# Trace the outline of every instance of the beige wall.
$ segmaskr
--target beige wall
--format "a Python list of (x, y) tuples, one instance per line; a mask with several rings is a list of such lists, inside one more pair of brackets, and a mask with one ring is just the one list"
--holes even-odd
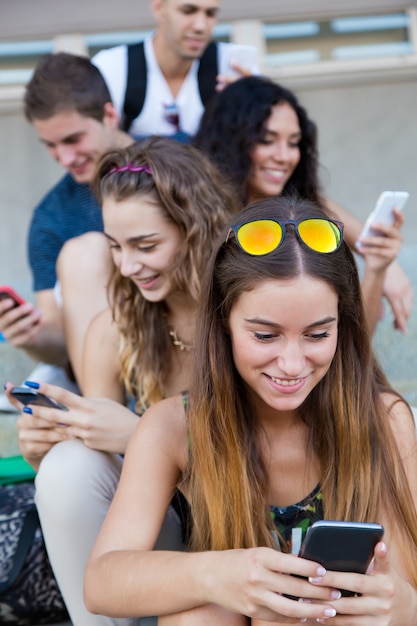
[(412, 195), (406, 209), (409, 220), (404, 230), (405, 242), (417, 244), (417, 219), (412, 219), (417, 202), (417, 178), (415, 174), (417, 151), (417, 81), (413, 81), (352, 85), (329, 88), (298, 90), (298, 94), (312, 117), (318, 124), (322, 168), (321, 175), (329, 195), (346, 206), (351, 211), (363, 219), (370, 210), (380, 191), (387, 189), (406, 189)]

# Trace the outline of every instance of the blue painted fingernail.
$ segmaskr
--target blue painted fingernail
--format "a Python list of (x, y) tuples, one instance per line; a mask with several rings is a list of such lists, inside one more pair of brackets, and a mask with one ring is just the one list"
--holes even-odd
[(27, 380), (23, 383), (27, 386), (33, 389), (39, 389), (40, 386), (39, 383)]
[(6, 390), (7, 388), (7, 384), (6, 382), (3, 386), (3, 389)]
[(32, 414), (32, 409), (30, 407), (26, 406), (23, 409), (23, 413)]

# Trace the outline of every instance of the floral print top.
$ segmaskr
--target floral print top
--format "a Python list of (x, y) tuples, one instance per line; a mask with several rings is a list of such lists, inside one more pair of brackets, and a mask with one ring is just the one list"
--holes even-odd
[(305, 536), (307, 530), (315, 521), (323, 519), (322, 495), (319, 484), (308, 496), (299, 503), (285, 507), (270, 506), (270, 513), (277, 531), (274, 535), (278, 548), (284, 552), (298, 554), (301, 543)]

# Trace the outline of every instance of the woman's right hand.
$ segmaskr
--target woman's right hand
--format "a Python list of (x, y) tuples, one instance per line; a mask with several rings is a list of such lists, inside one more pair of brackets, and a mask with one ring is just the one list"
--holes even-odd
[[(124, 453), (130, 437), (138, 422), (138, 416), (118, 402), (105, 398), (85, 398), (60, 387), (44, 383), (31, 383), (31, 386), (54, 400), (63, 404), (69, 409), (65, 412), (59, 409), (32, 405), (27, 407), (30, 411), (31, 421), (22, 417), (22, 446), (24, 434), (30, 424), (37, 425), (41, 432), (36, 435), (42, 437), (43, 442), (45, 437), (51, 445), (64, 439), (79, 438), (90, 448), (113, 453)], [(62, 422), (66, 426), (61, 426)]]
[(318, 587), (310, 584), (308, 578), (322, 578), (327, 571), (317, 563), (263, 547), (244, 550), (229, 550), (222, 552), (207, 553), (207, 559), (202, 559), (202, 563), (220, 559), (219, 564), (211, 563), (207, 571), (202, 574), (210, 602), (221, 606), (233, 612), (249, 616), (253, 619), (271, 621), (278, 623), (297, 623), (306, 619), (324, 619), (335, 616), (336, 612), (330, 602), (340, 598), (340, 591), (326, 587), (319, 587), (323, 593), (317, 593)]
[(381, 224), (375, 224), (373, 227), (377, 234), (371, 235), (358, 239), (359, 247), (360, 252), (365, 259), (366, 266), (372, 271), (377, 272), (384, 272), (387, 268), (397, 257), (402, 245), (402, 236), (400, 230), (404, 223), (404, 217), (401, 211), (394, 209), (394, 221), (392, 226)]
[(21, 415), (17, 420), (19, 447), (21, 453), (27, 462), (37, 471), (42, 460), (46, 454), (55, 444), (68, 438), (68, 434), (65, 427), (52, 423), (25, 411), (25, 406), (8, 393), (14, 386), (8, 381), (5, 386), (5, 392), (11, 404), (21, 411)]
[(55, 444), (68, 439), (68, 434), (65, 426), (59, 425), (52, 426), (51, 423), (26, 412), (22, 412), (17, 421), (19, 448), (21, 453), (27, 462), (37, 471), (42, 460), (47, 453)]

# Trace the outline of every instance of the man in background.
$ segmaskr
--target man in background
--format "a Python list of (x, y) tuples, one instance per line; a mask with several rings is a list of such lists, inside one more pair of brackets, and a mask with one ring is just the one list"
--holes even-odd
[[(36, 307), (29, 303), (13, 308), (13, 301), (9, 299), (0, 300), (0, 331), (11, 345), (23, 350), (34, 359), (57, 367), (37, 370), (36, 380), (46, 380), (71, 388), (71, 380), (64, 375), (72, 367), (76, 379), (80, 368), (82, 342), (88, 324), (93, 315), (107, 305), (104, 286), (110, 268), (102, 264), (104, 237), (98, 235), (84, 262), (90, 273), (96, 272), (97, 282), (103, 285), (102, 296), (95, 299), (79, 297), (78, 311), (70, 311), (71, 301), (60, 304), (56, 266), (59, 254), (67, 241), (88, 232), (103, 230), (101, 210), (90, 185), (93, 179), (97, 162), (104, 153), (110, 150), (124, 147), (133, 142), (132, 138), (119, 129), (119, 118), (102, 75), (88, 58), (64, 53), (46, 55), (39, 62), (25, 92), (24, 101), (25, 115), (50, 154), (67, 172), (34, 209), (28, 234), (28, 253), (36, 299)], [(67, 323), (71, 336), (70, 343), (64, 327)], [(77, 289), (82, 290), (83, 286), (80, 280)]]
[(155, 31), (138, 44), (130, 46), (123, 45), (101, 51), (93, 57), (92, 62), (99, 68), (107, 83), (114, 105), (122, 120), (122, 128), (136, 136), (152, 134), (172, 135), (179, 132), (192, 136), (196, 133), (205, 106), (217, 89), (221, 89), (225, 83), (244, 75), (257, 72), (257, 50), (252, 46), (239, 46), (227, 43), (215, 43), (211, 41), (220, 8), (220, 0), (151, 0), (151, 9), (156, 21)]

